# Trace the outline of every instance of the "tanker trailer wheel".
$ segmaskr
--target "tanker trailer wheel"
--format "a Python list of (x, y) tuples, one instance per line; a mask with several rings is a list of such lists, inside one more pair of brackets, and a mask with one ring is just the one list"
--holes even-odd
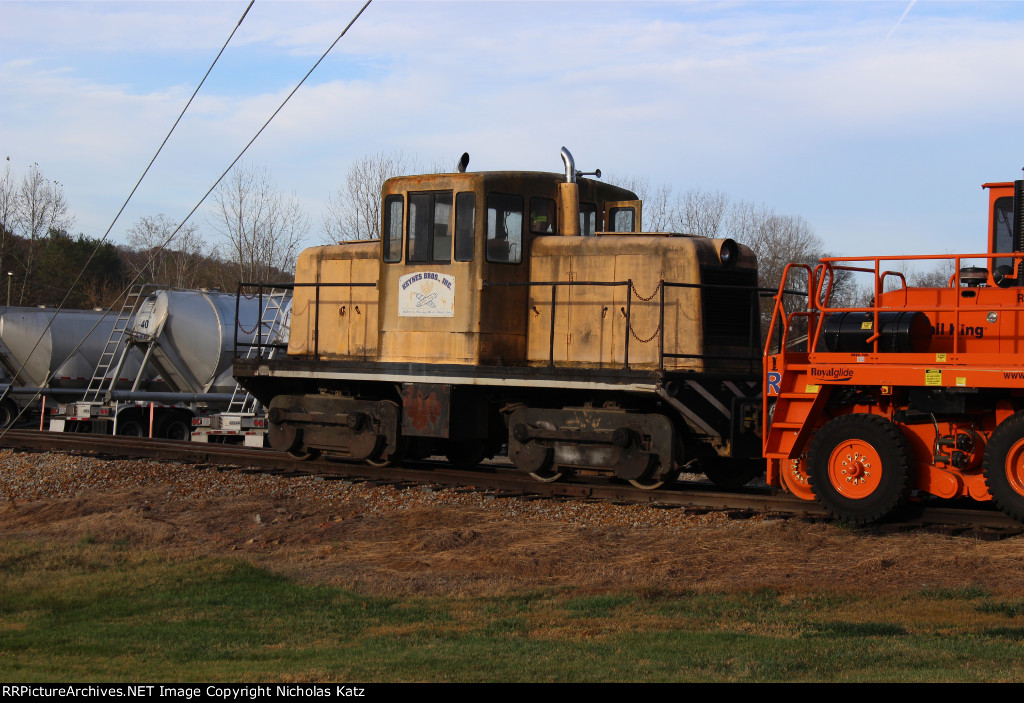
[(191, 437), (191, 415), (183, 412), (174, 411), (170, 411), (165, 413), (155, 421), (154, 436), (160, 438), (178, 441), (188, 441)]
[(0, 429), (6, 429), (12, 426), (18, 415), (18, 408), (16, 404), (9, 399), (5, 399), (0, 405)]
[(147, 426), (138, 413), (132, 412), (118, 418), (117, 429), (117, 435), (131, 437), (148, 437)]
[(1018, 412), (1005, 420), (994, 430), (986, 448), (983, 463), (983, 472), (988, 489), (997, 507), (1015, 520), (1024, 521), (1024, 412)]
[(811, 488), (820, 503), (836, 518), (856, 524), (865, 524), (883, 519), (902, 505), (907, 497), (911, 456), (908, 442), (897, 426), (882, 417), (865, 414), (851, 414), (838, 417), (825, 424), (816, 434), (810, 445), (808, 468)]

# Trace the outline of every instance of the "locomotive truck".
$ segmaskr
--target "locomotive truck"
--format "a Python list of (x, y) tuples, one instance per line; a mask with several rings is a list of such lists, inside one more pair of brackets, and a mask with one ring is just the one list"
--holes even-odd
[(753, 252), (732, 240), (640, 231), (642, 204), (633, 192), (585, 177), (563, 147), (564, 173), (516, 172), (465, 172), (392, 178), (383, 185), (381, 238), (313, 248), (301, 253), (297, 263), (287, 354), (270, 359), (259, 356), (234, 361), (235, 378), (268, 408), (270, 446), (305, 458), (322, 452), (379, 466), (403, 456), (444, 453), (454, 465), (472, 465), (506, 447), (512, 463), (541, 482), (555, 481), (570, 473), (611, 475), (649, 489), (673, 480), (683, 468), (704, 472), (723, 485), (743, 484), (759, 468), (761, 355), (756, 262)]

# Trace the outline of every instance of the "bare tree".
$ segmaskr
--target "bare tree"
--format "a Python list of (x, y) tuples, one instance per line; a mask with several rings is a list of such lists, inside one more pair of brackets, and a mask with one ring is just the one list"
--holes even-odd
[(159, 214), (154, 217), (143, 217), (127, 231), (127, 243), (142, 255), (129, 261), (130, 265), (149, 282), (176, 287), (191, 288), (199, 284), (202, 273), (202, 261), (207, 255), (206, 246), (195, 225), (187, 224), (171, 237), (178, 225), (163, 214)]
[(665, 183), (658, 186), (652, 186), (649, 179), (644, 176), (604, 173), (603, 180), (608, 183), (631, 191), (643, 202), (640, 225), (645, 232), (670, 232), (677, 218), (671, 202), (672, 187)]
[(930, 268), (923, 270), (912, 269), (905, 273), (907, 285), (914, 287), (948, 287), (953, 276), (957, 273), (955, 258), (951, 254), (949, 259), (932, 260)]
[(683, 193), (673, 196), (673, 187), (669, 184), (652, 185), (647, 177), (606, 175), (606, 181), (634, 192), (643, 201), (642, 226), (646, 232), (675, 232), (708, 237), (721, 237), (730, 201), (729, 196), (719, 191), (707, 191), (698, 186), (692, 187)]
[(414, 169), (416, 163), (400, 152), (382, 153), (364, 156), (351, 164), (345, 182), (330, 198), (322, 225), (326, 241), (332, 243), (339, 241), (378, 239), (381, 218), (381, 192), (383, 184), (388, 178), (406, 174)]
[(5, 271), (4, 266), (6, 256), (11, 245), (11, 238), (14, 229), (18, 211), (17, 185), (11, 173), (10, 159), (8, 155), (5, 159), (5, 166), (3, 172), (0, 176), (0, 275)]
[(33, 163), (23, 178), (16, 194), (16, 213), (14, 219), (16, 232), (26, 240), (27, 246), (22, 265), (24, 271), (19, 298), (19, 304), (24, 301), (28, 281), (32, 277), (35, 254), (39, 240), (46, 236), (50, 231), (66, 231), (74, 224), (74, 218), (68, 213), (68, 207), (61, 185), (44, 177), (37, 163)]
[(287, 197), (278, 192), (276, 183), (265, 168), (239, 165), (213, 194), (214, 206), (210, 219), (212, 225), (229, 245), (232, 260), (236, 265), (240, 281), (251, 282), (267, 281), (294, 270), (295, 260), (309, 226), (309, 220), (296, 196)]
[(729, 196), (719, 191), (705, 191), (699, 185), (689, 189), (677, 198), (675, 208), (676, 218), (674, 224), (677, 231), (713, 238), (722, 236), (730, 199)]

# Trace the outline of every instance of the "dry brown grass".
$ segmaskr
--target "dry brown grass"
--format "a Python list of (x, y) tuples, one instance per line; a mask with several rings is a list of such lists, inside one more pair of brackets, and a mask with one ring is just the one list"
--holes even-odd
[(378, 593), (466, 596), (493, 596), (540, 589), (572, 589), (583, 594), (625, 590), (649, 593), (729, 591), (771, 588), (784, 593), (832, 590), (892, 596), (928, 588), (982, 588), (994, 594), (1024, 594), (1024, 536), (992, 542), (919, 533), (886, 535), (794, 520), (729, 521), (722, 516), (696, 521), (691, 528), (670, 533), (650, 528), (582, 527), (554, 520), (532, 519), (510, 520), (488, 511), (451, 507), (417, 507), (365, 518), (357, 504), (305, 502), (278, 496), (213, 497), (193, 500), (169, 499), (159, 487), (147, 487), (128, 491), (82, 494), (74, 500), (26, 503), (0, 512), (0, 528), (8, 538), (35, 541), (75, 542), (84, 539), (176, 556), (233, 555), (305, 581), (352, 587)]

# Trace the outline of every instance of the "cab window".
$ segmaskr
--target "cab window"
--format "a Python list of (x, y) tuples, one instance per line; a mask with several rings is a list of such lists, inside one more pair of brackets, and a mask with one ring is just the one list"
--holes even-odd
[(582, 236), (593, 236), (597, 230), (597, 204), (580, 202), (580, 232)]
[(406, 254), (406, 263), (450, 263), (452, 239), (451, 230), (452, 200), (453, 191), (409, 193), (409, 205)]
[(531, 198), (531, 202), (530, 231), (538, 234), (554, 234), (556, 230), (555, 224), (555, 201), (551, 199), (541, 198)]
[(523, 215), (523, 200), (521, 196), (492, 193), (487, 196), (487, 230), (486, 257), (488, 262), (507, 263), (520, 263), (522, 259), (522, 248), (524, 220)]
[[(1013, 197), (1002, 197), (995, 200), (993, 219), (993, 239), (994, 247), (992, 253), (1013, 253), (1013, 234), (1012, 230), (1013, 210)], [(995, 265), (1010, 265), (1012, 259), (1004, 258), (995, 259)]]
[(631, 232), (635, 231), (635, 209), (631, 207), (615, 207), (610, 209), (609, 218), (609, 231), (614, 232)]
[(460, 192), (456, 196), (455, 241), (455, 260), (461, 262), (473, 261), (475, 253), (475, 192)]
[(384, 261), (393, 263), (402, 260), (402, 232), (404, 208), (403, 195), (390, 195), (385, 199), (384, 220), (384, 229), (382, 239)]

